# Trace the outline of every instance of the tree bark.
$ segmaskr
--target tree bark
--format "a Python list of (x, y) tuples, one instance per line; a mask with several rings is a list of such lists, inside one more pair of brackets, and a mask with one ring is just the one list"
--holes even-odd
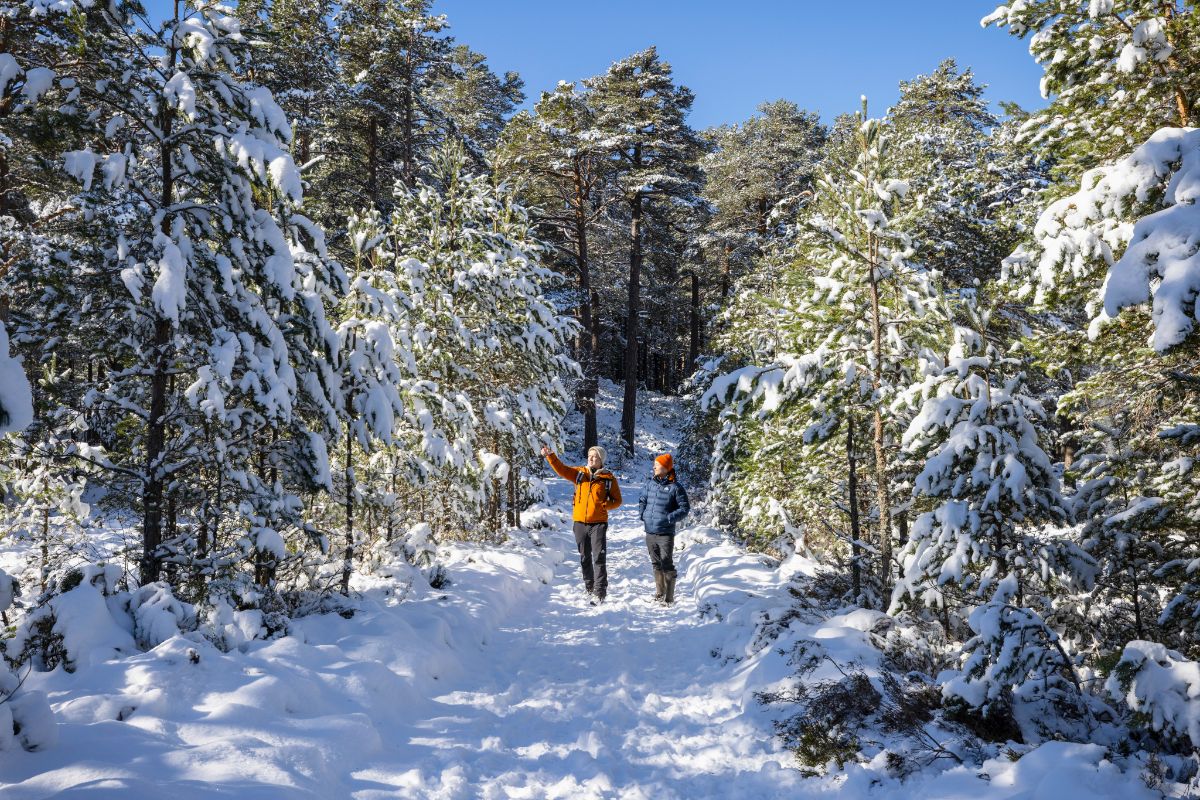
[[(165, 449), (168, 382), (170, 361), (171, 323), (156, 312), (151, 351), (154, 365), (150, 376), (150, 404), (146, 438), (145, 483), (143, 505), (143, 547), (139, 572), (142, 585), (159, 580), (161, 567), (162, 521), (165, 482), (161, 464)], [(166, 212), (174, 203), (172, 160), (173, 154), (172, 134), (175, 111), (164, 102), (160, 107), (161, 118), (159, 151), (161, 175), (160, 209), (164, 212), (159, 230), (167, 237), (171, 235), (171, 217)], [(168, 51), (167, 74), (173, 73), (178, 59), (178, 48), (172, 47)], [(181, 17), (178, 0), (175, 5), (175, 19)]]
[[(626, 329), (626, 342), (624, 362), (624, 390), (622, 414), (622, 437), (626, 451), (631, 456), (634, 451), (639, 354), (638, 349), (640, 298), (640, 277), (642, 262), (641, 230), (643, 210), (643, 194), (636, 191), (631, 199), (631, 225), (630, 230), (631, 244)], [(640, 155), (634, 161), (640, 161)]]
[[(873, 405), (873, 432), (874, 466), (879, 522), (881, 578), (881, 592), (884, 597), (890, 592), (892, 555), (890, 490), (884, 426), (881, 401), (877, 396)], [(883, 329), (881, 317), (878, 275), (878, 240), (872, 235), (869, 245), (869, 276), (873, 356), (875, 361), (872, 373), (873, 387), (877, 393), (881, 391), (883, 383)]]
[(415, 185), (415, 151), (414, 102), (415, 76), (415, 58), (413, 53), (416, 36), (416, 32), (410, 30), (410, 38), (408, 50), (406, 57), (406, 86), (403, 95), (402, 167), (402, 175), (405, 185), (410, 188)]
[(517, 507), (517, 473), (515, 448), (510, 446), (508, 454), (509, 469), (507, 479), (507, 522), (511, 528), (520, 528), (520, 511)]
[(345, 457), (346, 461), (344, 469), (345, 496), (344, 500), (345, 516), (345, 544), (341, 583), (341, 592), (344, 596), (349, 594), (349, 587), (353, 566), (353, 560), (355, 552), (354, 541), (354, 475), (352, 457), (353, 434), (347, 424), (345, 444)]
[(725, 245), (723, 249), (724, 257), (722, 266), (721, 281), (721, 296), (724, 300), (729, 297), (731, 290), (731, 251), (729, 246)]
[(598, 347), (598, 294), (592, 290), (590, 279), (590, 269), (587, 227), (587, 193), (577, 169), (575, 176), (574, 220), (582, 322), (584, 329), (580, 338), (582, 354), (583, 378), (581, 390), (577, 401), (584, 418), (584, 453), (598, 443), (598, 434), (596, 412), (596, 399), (598, 391), (598, 366), (595, 361)]
[(700, 287), (698, 274), (694, 271), (690, 274), (691, 282), (690, 334), (688, 365), (686, 371), (687, 376), (695, 371), (700, 353)]
[(853, 416), (848, 416), (847, 421), (847, 446), (849, 512), (851, 528), (851, 560), (852, 586), (855, 603), (861, 603), (862, 594), (861, 575), (861, 529), (859, 516), (857, 474), (857, 460), (855, 450)]

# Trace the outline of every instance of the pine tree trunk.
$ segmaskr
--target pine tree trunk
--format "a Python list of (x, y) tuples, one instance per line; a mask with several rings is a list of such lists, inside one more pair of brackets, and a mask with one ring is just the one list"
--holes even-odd
[(393, 455), (391, 459), (391, 469), (390, 484), (391, 504), (388, 509), (387, 513), (386, 534), (386, 540), (389, 545), (394, 541), (395, 533), (395, 509), (397, 494), (397, 458)]
[(515, 448), (510, 447), (508, 455), (509, 467), (507, 482), (507, 494), (508, 526), (515, 528), (520, 528), (520, 511), (517, 507), (517, 473)]
[[(1144, 629), (1143, 616), (1141, 605), (1140, 592), (1140, 588), (1135, 564), (1131, 564), (1129, 569), (1132, 582), (1132, 590), (1131, 597), (1134, 614), (1135, 630), (1135, 638), (1139, 640), (1143, 640), (1147, 637)], [(1130, 553), (1131, 557), (1136, 553)]]
[[(170, 357), (171, 323), (156, 312), (151, 350), (154, 360), (150, 380), (150, 403), (146, 439), (145, 483), (143, 505), (143, 546), (139, 571), (141, 585), (159, 580), (161, 566), (159, 549), (162, 543), (162, 519), (164, 492), (163, 459), (166, 441), (166, 412)], [(163, 213), (160, 230), (166, 236), (171, 236), (170, 217), (165, 213), (174, 203), (173, 147), (171, 141), (175, 112), (167, 103), (162, 103), (159, 148), (161, 182), (160, 209)], [(179, 54), (177, 47), (170, 47), (165, 72), (173, 74)], [(175, 19), (180, 19), (181, 7), (176, 0)]]
[(373, 205), (378, 205), (378, 167), (379, 163), (378, 148), (378, 120), (372, 116), (368, 126), (368, 136), (367, 165), (368, 172), (367, 193)]
[[(1174, 97), (1176, 104), (1176, 110), (1179, 116), (1180, 126), (1185, 128), (1191, 126), (1188, 98), (1177, 79), (1172, 84)], [(1166, 40), (1171, 49), (1171, 54), (1167, 58), (1167, 66), (1173, 71), (1176, 76), (1182, 76), (1183, 70), (1178, 58), (1174, 37), (1167, 35)], [(1163, 12), (1168, 21), (1173, 21), (1176, 15), (1176, 4), (1174, 0), (1163, 3)], [(1167, 70), (1160, 63), (1159, 68), (1164, 78), (1168, 78)]]
[[(890, 593), (892, 572), (891, 509), (889, 475), (881, 400), (877, 397), (873, 405), (873, 437), (875, 484), (879, 517), (879, 525), (881, 593), (884, 598)], [(872, 343), (874, 359), (873, 376), (873, 387), (877, 393), (881, 391), (883, 383), (883, 330), (881, 316), (878, 274), (878, 240), (872, 235), (869, 242), (869, 276), (871, 311)]]
[(346, 461), (344, 469), (345, 497), (345, 546), (341, 582), (341, 592), (344, 596), (349, 594), (349, 587), (353, 566), (353, 559), (355, 554), (354, 539), (354, 473), (352, 463), (352, 451), (353, 437), (349, 425), (347, 425), (345, 445), (345, 457)]
[(47, 586), (47, 582), (50, 572), (50, 505), (46, 504), (43, 509), (43, 518), (41, 548), (40, 591), (45, 593)]
[(598, 294), (593, 291), (591, 285), (588, 241), (586, 220), (587, 206), (587, 197), (581, 180), (576, 171), (574, 209), (574, 217), (582, 322), (584, 329), (580, 338), (582, 348), (583, 383), (578, 402), (584, 418), (584, 453), (598, 443), (596, 404), (598, 389), (598, 367), (596, 360), (598, 345)]
[(406, 187), (412, 188), (415, 184), (415, 157), (414, 94), (415, 87), (413, 46), (416, 35), (416, 31), (410, 31), (411, 37), (406, 58), (406, 86), (403, 95), (402, 165), (402, 176)]
[[(498, 534), (501, 529), (500, 507), (501, 503), (501, 487), (500, 482), (493, 471), (490, 481), (491, 485), (489, 495), (490, 493), (489, 513), (491, 530), (493, 534)], [(492, 451), (498, 456), (500, 450), (498, 438), (494, 436), (492, 440)]]
[(729, 297), (731, 290), (731, 250), (729, 246), (725, 245), (723, 250), (724, 256), (721, 275), (721, 296), (724, 300)]
[[(9, 216), (11, 212), (9, 199), (10, 189), (10, 169), (5, 150), (0, 150), (0, 216)], [(0, 272), (0, 277), (3, 277), (3, 272)], [(0, 115), (0, 119), (3, 119), (3, 115)]]
[(854, 437), (854, 419), (850, 415), (847, 419), (847, 449), (849, 512), (851, 528), (851, 567), (854, 598), (856, 603), (862, 603), (861, 566), (861, 531), (859, 515), (857, 473), (857, 462)]
[(630, 229), (631, 247), (626, 328), (626, 342), (624, 362), (624, 390), (622, 414), (622, 437), (627, 454), (632, 455), (634, 451), (639, 353), (638, 346), (640, 299), (640, 276), (642, 261), (641, 227), (643, 210), (642, 206), (643, 196), (641, 192), (635, 192), (631, 202), (631, 225)]
[(690, 333), (688, 365), (685, 372), (688, 377), (696, 370), (701, 348), (700, 335), (700, 286), (698, 274), (694, 271), (690, 275), (691, 282)]

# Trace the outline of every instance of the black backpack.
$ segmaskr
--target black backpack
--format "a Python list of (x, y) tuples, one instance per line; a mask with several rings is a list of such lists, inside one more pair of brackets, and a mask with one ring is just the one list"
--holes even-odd
[(610, 500), (612, 481), (616, 478), (610, 470), (601, 470), (593, 474), (588, 470), (585, 478), (585, 470), (581, 469), (576, 476), (576, 481), (577, 487), (585, 482), (593, 483), (599, 480), (603, 482), (605, 487), (605, 500)]

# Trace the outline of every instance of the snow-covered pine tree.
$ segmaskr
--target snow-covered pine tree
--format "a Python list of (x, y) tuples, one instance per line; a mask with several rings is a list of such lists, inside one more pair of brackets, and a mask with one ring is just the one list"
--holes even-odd
[(907, 419), (892, 412), (893, 404), (913, 382), (919, 381), (927, 363), (938, 363), (946, 316), (932, 274), (914, 260), (918, 247), (908, 232), (914, 207), (904, 201), (910, 185), (895, 172), (889, 132), (883, 120), (867, 118), (865, 101), (848, 148), (833, 151), (820, 176), (810, 216), (802, 220), (799, 245), (806, 261), (821, 270), (812, 303), (833, 306), (843, 304), (866, 305), (867, 313), (858, 317), (865, 336), (855, 335), (856, 360), (869, 374), (873, 394), (870, 404), (871, 469), (873, 473), (881, 590), (890, 592), (893, 569), (892, 513), (895, 502), (891, 471), (892, 452)]
[[(42, 749), (53, 744), (57, 733), (53, 714), (44, 694), (40, 692), (25, 692), (18, 694), (23, 681), (8, 666), (0, 650), (0, 751), (9, 750), (16, 742), (28, 750)], [(0, 447), (6, 447), (4, 436), (23, 430), (33, 422), (33, 398), (29, 382), (21, 362), (10, 354), (5, 315), (0, 313)], [(27, 81), (29, 64), (19, 65), (14, 56), (6, 52), (0, 54), (0, 64), (19, 71), (6, 77), (0, 91), (3, 107), (8, 107), (17, 94), (9, 88), (21, 90)], [(8, 613), (19, 593), (19, 585), (13, 577), (0, 569), (0, 618), (7, 628), (9, 621)], [(6, 165), (0, 168), (0, 218), (7, 215), (8, 171)], [(0, 162), (5, 162), (12, 140), (0, 133)], [(8, 494), (10, 478), (0, 466), (0, 489)], [(6, 503), (0, 503), (0, 510), (10, 513)], [(13, 77), (26, 79), (14, 87)], [(10, 456), (4, 460), (7, 467), (14, 463)], [(9, 254), (0, 249), (0, 258)]]
[(596, 113), (594, 133), (603, 143), (613, 161), (616, 183), (629, 213), (629, 266), (626, 299), (623, 375), (624, 387), (621, 436), (627, 451), (632, 453), (635, 430), (639, 360), (638, 352), (644, 237), (643, 227), (650, 204), (697, 204), (700, 176), (696, 161), (706, 147), (698, 135), (687, 125), (686, 116), (694, 100), (691, 90), (675, 84), (671, 66), (660, 59), (654, 46), (612, 64), (605, 74), (585, 80)]
[(700, 162), (706, 174), (704, 197), (715, 209), (702, 241), (710, 271), (720, 274), (720, 297), (727, 297), (732, 287), (766, 251), (768, 239), (778, 233), (777, 228), (794, 214), (783, 209), (773, 215), (778, 204), (787, 200), (793, 207), (805, 192), (811, 190), (826, 132), (815, 113), (801, 110), (791, 101), (780, 100), (760, 105), (756, 114), (740, 124), (715, 127), (703, 132), (713, 150)]
[[(1167, 632), (1158, 621), (1164, 605), (1163, 576), (1154, 574), (1187, 539), (1188, 520), (1167, 498), (1180, 493), (1162, 491), (1173, 483), (1180, 487), (1176, 470), (1187, 462), (1176, 460), (1176, 446), (1160, 436), (1163, 421), (1187, 416), (1190, 390), (1169, 376), (1182, 365), (1175, 356), (1160, 357), (1144, 342), (1148, 322), (1143, 314), (1124, 314), (1093, 342), (1076, 335), (1063, 344), (1073, 350), (1073, 356), (1089, 366), (1086, 374), (1058, 399), (1058, 414), (1070, 430), (1063, 438), (1070, 449), (1065, 475), (1074, 487), (1071, 503), (1081, 545), (1097, 562), (1096, 584), (1091, 592), (1062, 598), (1054, 621), (1073, 642), (1073, 648), (1091, 658), (1107, 658), (1132, 639), (1162, 641)], [(1164, 471), (1161, 465), (1172, 460), (1176, 465)]]
[[(1091, 321), (1088, 331), (1093, 374), (1078, 390), (1101, 415), (1100, 424), (1114, 432), (1126, 427), (1133, 413), (1152, 424), (1139, 447), (1129, 449), (1114, 441), (1105, 447), (1138, 459), (1124, 466), (1133, 475), (1144, 476), (1132, 490), (1144, 500), (1124, 510), (1141, 517), (1135, 521), (1114, 508), (1111, 514), (1146, 542), (1160, 563), (1144, 563), (1148, 573), (1128, 578), (1136, 584), (1154, 583), (1164, 567), (1175, 592), (1161, 621), (1192, 635), (1188, 617), (1195, 593), (1187, 568), (1196, 556), (1189, 543), (1194, 525), (1185, 509), (1196, 508), (1198, 495), (1191, 472), (1195, 442), (1195, 287), (1200, 279), (1200, 245), (1192, 185), (1200, 174), (1200, 138), (1193, 129), (1164, 128), (1127, 157), (1084, 174), (1079, 191), (1049, 205), (1034, 228), (1034, 242), (1008, 259), (1009, 269), (1022, 294), (1050, 308), (1079, 308), (1075, 315)], [(1150, 509), (1151, 497), (1168, 505)]]
[(596, 404), (600, 366), (600, 296), (593, 280), (594, 226), (606, 215), (617, 196), (607, 191), (612, 169), (604, 144), (594, 136), (595, 112), (586, 93), (578, 91), (575, 84), (562, 82), (552, 92), (544, 93), (532, 112), (520, 112), (508, 124), (496, 154), (496, 170), (500, 178), (511, 181), (532, 211), (546, 241), (558, 245), (558, 249), (573, 265), (577, 282), (576, 313), (581, 329), (574, 352), (584, 372), (575, 401), (584, 418), (583, 447), (585, 451), (598, 443)]
[(336, 160), (330, 181), (338, 196), (328, 201), (336, 208), (359, 208), (370, 205), (383, 209), (390, 208), (393, 185), (397, 179), (412, 187), (419, 172), (419, 159), (426, 153), (437, 125), (429, 116), (436, 111), (426, 101), (439, 71), (443, 71), (450, 44), (441, 33), (447, 26), (445, 17), (430, 14), (430, 0), (353, 0), (340, 6), (336, 21), (343, 77), (349, 87), (348, 104), (339, 113), (331, 153)]
[(954, 59), (945, 59), (933, 73), (900, 83), (900, 100), (888, 112), (888, 124), (893, 129), (895, 169), (909, 180), (914, 198), (919, 198), (920, 210), (913, 215), (911, 235), (923, 245), (917, 257), (930, 268), (938, 270), (951, 285), (970, 287), (993, 278), (1001, 260), (1017, 243), (1012, 226), (1001, 224), (1008, 200), (1025, 188), (1036, 189), (1041, 185), (1036, 159), (1010, 159), (1006, 141), (998, 141), (994, 134), (998, 121), (983, 98), (984, 87), (976, 82), (971, 68), (960, 71)]
[(63, 423), (74, 418), (71, 412), (57, 404), (58, 399), (70, 395), (61, 385), (75, 380), (70, 370), (61, 370), (58, 359), (52, 358), (41, 369), (36, 418), (26, 425), (21, 435), (9, 437), (5, 445), (5, 457), (0, 463), (0, 517), (14, 539), (24, 540), (28, 547), (25, 571), (20, 576), (25, 586), (44, 592), (54, 590), (57, 579), (92, 558), (83, 526), (88, 520), (90, 509), (82, 499), (86, 486), (87, 472), (68, 453), (78, 432)]
[[(16, 744), (32, 752), (54, 745), (57, 739), (57, 728), (53, 713), (44, 692), (21, 690), (23, 681), (9, 666), (4, 649), (0, 646), (0, 752), (12, 749)], [(23, 429), (33, 420), (33, 400), (29, 385), (20, 362), (9, 356), (4, 325), (0, 321), (0, 445), (4, 445), (3, 436)], [(9, 621), (8, 614), (20, 592), (20, 585), (14, 577), (0, 569), (0, 618), (7, 628)], [(25, 500), (31, 496), (25, 487), (10, 485), (14, 477), (29, 480), (30, 475), (14, 476), (4, 474), (15, 464), (10, 455), (10, 448), (4, 463), (0, 465), (0, 491), (16, 493)], [(0, 513), (10, 518), (21, 512), (0, 501)], [(43, 531), (47, 564), (49, 559), (49, 527)], [(44, 515), (48, 525), (50, 511), (48, 507)], [(10, 535), (15, 529), (9, 526)]]
[(342, 280), (339, 269), (325, 259), (322, 233), (296, 211), (302, 197), (299, 176), (286, 148), (291, 135), (286, 119), (265, 88), (236, 80), (230, 73), (246, 43), (236, 20), (218, 5), (178, 5), (157, 31), (143, 27), (132, 17), (115, 17), (113, 31), (87, 29), (96, 58), (77, 66), (78, 105), (90, 125), (86, 145), (64, 155), (65, 170), (78, 181), (77, 206), (95, 225), (93, 292), (82, 299), (82, 305), (107, 309), (104, 349), (110, 368), (94, 377), (79, 414), (106, 418), (116, 427), (102, 448), (80, 440), (76, 455), (105, 470), (143, 514), (140, 572), (143, 583), (160, 578), (164, 562), (186, 562), (217, 549), (216, 537), (232, 537), (254, 562), (256, 578), (268, 580), (286, 551), (285, 533), (305, 529), (298, 495), (325, 467), (323, 433), (336, 429), (338, 379), (331, 366), (337, 337), (324, 319), (324, 306)]
[(399, 290), (412, 302), (406, 327), (395, 335), (411, 348), (416, 378), (436, 385), (434, 398), (409, 403), (416, 415), (394, 436), (400, 453), (419, 459), (415, 470), (422, 478), (409, 502), (422, 504), (436, 535), (495, 532), (501, 527), (501, 508), (508, 507), (507, 521), (516, 524), (519, 503), (539, 489), (521, 476), (521, 466), (533, 464), (542, 443), (558, 443), (560, 420), (568, 398), (564, 381), (578, 369), (564, 351), (577, 323), (560, 313), (544, 295), (562, 279), (540, 263), (542, 247), (533, 236), (528, 217), (507, 189), (495, 187), (486, 176), (471, 173), (462, 145), (451, 142), (433, 158), (429, 180), (412, 191), (398, 185), (393, 213), (375, 247), (383, 263), (392, 264)]
[[(1102, 567), (1123, 596), (1114, 612), (1138, 595), (1137, 586), (1166, 584), (1171, 598), (1158, 621), (1167, 635), (1194, 636), (1194, 591), (1188, 570), (1194, 563), (1196, 488), (1191, 466), (1196, 455), (1194, 301), (1199, 266), (1194, 184), (1200, 172), (1200, 140), (1189, 126), (1194, 120), (1197, 91), (1194, 46), (1189, 46), (1198, 17), (1194, 5), (1134, 0), (1099, 0), (1086, 5), (1047, 1), (1002, 7), (986, 20), (1008, 25), (1016, 35), (1033, 34), (1031, 49), (1047, 71), (1044, 86), (1058, 97), (1048, 110), (1031, 118), (1029, 130), (1051, 145), (1070, 172), (1102, 164), (1083, 173), (1077, 191), (1046, 206), (1034, 227), (1032, 242), (1014, 252), (1004, 264), (1017, 296), (1054, 313), (1052, 330), (1067, 322), (1067, 338), (1083, 327), (1091, 343), (1063, 342), (1056, 364), (1085, 378), (1065, 400), (1070, 425), (1098, 425), (1103, 434), (1078, 433), (1088, 444), (1084, 462), (1097, 468), (1096, 482), (1081, 486), (1080, 509), (1098, 514), (1089, 544), (1097, 545)], [(1135, 477), (1119, 494), (1106, 492), (1104, 476), (1121, 472)], [(1123, 643), (1111, 640), (1102, 646), (1109, 652)]]
[(1026, 126), (1026, 137), (1051, 146), (1060, 169), (1070, 176), (1127, 153), (1165, 125), (1186, 127), (1195, 123), (1196, 104), (1200, 97), (1200, 55), (1193, 45), (1198, 11), (1194, 4), (1153, 0), (1030, 0), (1002, 5), (982, 20), (983, 24), (1004, 27), (1015, 37), (1029, 37), (1031, 54), (1044, 70), (1041, 86), (1043, 96), (1052, 100), (1046, 109), (1033, 115)]
[(448, 53), (445, 72), (431, 94), (432, 102), (440, 109), (445, 121), (444, 137), (458, 140), (467, 152), (472, 170), (484, 173), (490, 169), (493, 155), (507, 121), (517, 107), (524, 103), (523, 82), (517, 72), (509, 71), (501, 76), (492, 71), (485, 56), (462, 44), (454, 44)]
[[(833, 504), (847, 512), (833, 536), (852, 543), (852, 564), (863, 562), (857, 549), (869, 547), (875, 555), (871, 594), (889, 590), (891, 570), (891, 511), (903, 500), (895, 495), (892, 454), (910, 413), (899, 400), (932, 365), (939, 368), (946, 315), (931, 274), (913, 261), (913, 240), (904, 232), (910, 213), (903, 199), (908, 185), (891, 174), (886, 127), (881, 120), (866, 119), (865, 112), (856, 118), (843, 146), (834, 151), (817, 180), (815, 195), (802, 213), (792, 245), (758, 269), (776, 271), (772, 280), (755, 279), (771, 288), (771, 294), (740, 293), (726, 315), (721, 344), (751, 365), (714, 381), (708, 395), (718, 397), (737, 383), (736, 405), (726, 410), (714, 457), (714, 483), (730, 478), (731, 497), (749, 511), (764, 504), (763, 486), (797, 489), (795, 497), (769, 495), (770, 499), (816, 529), (825, 527), (811, 502), (823, 492), (838, 496)], [(785, 471), (788, 457), (814, 458), (822, 470), (809, 481)], [(740, 417), (754, 411), (762, 422), (749, 425)], [(782, 485), (770, 475), (781, 470), (785, 479)], [(739, 477), (727, 474), (735, 463)]]
[(514, 72), (501, 78), (492, 72), (482, 56), (464, 47), (456, 47), (447, 34), (447, 17), (433, 14), (431, 0), (350, 0), (337, 6), (336, 24), (341, 72), (347, 95), (332, 123), (332, 139), (328, 145), (329, 171), (322, 185), (335, 195), (321, 200), (328, 206), (341, 209), (374, 206), (386, 212), (391, 208), (395, 180), (412, 189), (427, 174), (426, 165), (442, 142), (452, 138), (462, 143), (472, 158), (476, 172), (485, 170), (485, 156), (494, 146), (505, 119), (523, 99), (521, 80)]
[[(902, 555), (902, 575), (893, 592), (893, 608), (909, 599), (934, 608), (989, 600), (1000, 580), (1013, 575), (1019, 602), (1033, 603), (1031, 583), (1057, 574), (1064, 583), (1091, 586), (1091, 561), (1064, 538), (1046, 534), (1045, 528), (1067, 522), (1069, 510), (1044, 444), (1048, 438), (1042, 404), (1025, 389), (1025, 365), (1017, 358), (1005, 356), (989, 335), (990, 311), (975, 307), (972, 300), (964, 309), (969, 324), (956, 327), (955, 342), (943, 373), (927, 379), (922, 391), (926, 398), (904, 436), (903, 446), (924, 466), (915, 479), (915, 494), (933, 501), (933, 507), (917, 516)], [(947, 597), (952, 588), (959, 596)]]
[[(720, 404), (712, 461), (710, 502), (750, 546), (784, 554), (799, 549), (839, 558), (847, 556), (852, 578), (852, 601), (869, 605), (877, 595), (863, 579), (871, 574), (864, 534), (867, 478), (859, 465), (868, 460), (865, 454), (871, 379), (851, 357), (846, 359), (837, 347), (845, 339), (836, 328), (831, 330), (829, 313), (815, 319), (799, 312), (780, 311), (786, 346), (798, 354), (781, 354), (776, 361), (765, 366), (749, 366), (715, 378), (700, 402), (706, 411)], [(825, 335), (825, 342), (805, 340), (805, 334)]]
[[(114, 24), (111, 16), (91, 3), (69, 1), (48, 6), (43, 3), (13, 3), (5, 6), (0, 39), (0, 387), (0, 431), (22, 430), (33, 421), (33, 408), (25, 370), (35, 375), (41, 353), (32, 353), (22, 343), (22, 332), (27, 315), (41, 304), (61, 309), (53, 294), (37, 296), (44, 285), (62, 286), (70, 270), (63, 262), (79, 244), (78, 238), (63, 230), (64, 220), (71, 219), (73, 210), (65, 200), (62, 176), (53, 166), (47, 167), (45, 153), (59, 143), (71, 141), (77, 133), (78, 78), (73, 74), (81, 31), (93, 31), (98, 38)], [(35, 263), (40, 274), (31, 280), (27, 266)], [(24, 369), (16, 354), (19, 350), (25, 354)], [(69, 27), (68, 20), (76, 20), (76, 28)]]
[(945, 371), (926, 380), (922, 409), (905, 434), (904, 447), (924, 466), (915, 479), (914, 492), (925, 511), (917, 517), (902, 555), (902, 575), (892, 596), (893, 611), (908, 601), (941, 609), (946, 623), (963, 606), (975, 606), (967, 620), (973, 635), (964, 646), (963, 673), (943, 686), (944, 693), (986, 713), (1011, 704), (1014, 691), (1025, 700), (1061, 700), (1067, 691), (1072, 709), (1084, 709), (1077, 676), (1057, 633), (1044, 620), (1054, 609), (1054, 594), (1090, 589), (1095, 576), (1095, 563), (1059, 526), (1067, 521), (1069, 510), (1044, 447), (1047, 436), (1043, 406), (1025, 390), (1025, 363), (1004, 353), (989, 336), (991, 312), (968, 300), (963, 311), (969, 324), (958, 327)]
[[(344, 383), (345, 418), (336, 458), (338, 468), (329, 488), (337, 487), (336, 498), (344, 514), (341, 583), (342, 594), (348, 593), (355, 560), (361, 556), (360, 543), (367, 538), (358, 532), (372, 508), (386, 515), (385, 531), (393, 521), (394, 483), (399, 468), (394, 454), (384, 453), (392, 446), (398, 423), (407, 408), (403, 395), (413, 386), (416, 370), (411, 351), (404, 342), (411, 302), (400, 291), (393, 271), (382, 266), (391, 255), (380, 247), (383, 231), (379, 213), (371, 208), (361, 217), (351, 217), (348, 226), (356, 258), (353, 272), (349, 276), (350, 286), (336, 313), (339, 342), (339, 364)], [(380, 475), (379, 466), (392, 467)]]
[(1015, 573), (1001, 578), (996, 584), (991, 598), (970, 612), (968, 624), (973, 635), (963, 644), (963, 661), (960, 673), (943, 684), (942, 693), (951, 707), (962, 704), (986, 716), (1006, 714), (1016, 702), (1028, 705), (1033, 711), (1022, 715), (1045, 736), (1061, 735), (1079, 722), (1088, 729), (1074, 732), (1075, 736), (1087, 736), (1094, 727), (1089, 703), (1072, 659), (1063, 647), (1059, 636), (1036, 611), (1021, 601), (1018, 578)]

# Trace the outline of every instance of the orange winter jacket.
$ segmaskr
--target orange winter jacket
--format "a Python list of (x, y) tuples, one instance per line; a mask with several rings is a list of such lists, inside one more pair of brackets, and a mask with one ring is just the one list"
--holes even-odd
[(573, 504), (573, 520), (577, 522), (590, 523), (606, 522), (608, 518), (608, 511), (617, 509), (622, 503), (620, 490), (616, 479), (612, 472), (601, 468), (594, 475), (588, 467), (572, 467), (566, 465), (552, 452), (547, 458), (550, 465), (559, 476), (574, 483), (575, 489)]

